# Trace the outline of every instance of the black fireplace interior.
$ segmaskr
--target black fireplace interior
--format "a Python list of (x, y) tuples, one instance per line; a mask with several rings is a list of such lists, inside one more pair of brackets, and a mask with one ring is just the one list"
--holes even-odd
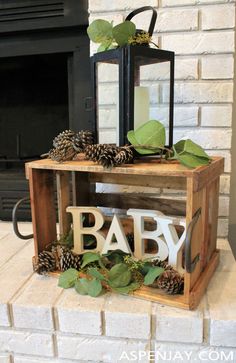
[(51, 55), (39, 55), (10, 58), (3, 58), (0, 62), (0, 77), (1, 81), (0, 96), (0, 111), (1, 115), (0, 130), (0, 165), (2, 169), (16, 168), (16, 163), (21, 164), (26, 160), (37, 158), (51, 148), (52, 138), (62, 130), (68, 128), (69, 123), (68, 100), (68, 85), (67, 54), (55, 54)]
[[(91, 129), (89, 102), (90, 91), (89, 42), (86, 32), (88, 20), (88, 6), (87, 1), (68, 0), (61, 1), (51, 0), (0, 0), (0, 143), (0, 220), (10, 220), (14, 204), (21, 198), (28, 196), (29, 192), (24, 170), (25, 162), (31, 160), (40, 158), (41, 154), (46, 153), (52, 146), (52, 140), (60, 131), (70, 128), (77, 130), (86, 128)], [(18, 214), (18, 220), (30, 220), (30, 211), (29, 204), (23, 204)]]

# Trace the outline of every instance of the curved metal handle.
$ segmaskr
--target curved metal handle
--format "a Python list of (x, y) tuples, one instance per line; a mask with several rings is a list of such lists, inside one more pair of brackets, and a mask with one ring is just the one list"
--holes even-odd
[(13, 228), (15, 235), (21, 239), (25, 240), (33, 238), (33, 234), (27, 235), (22, 235), (19, 231), (17, 217), (17, 212), (19, 208), (20, 205), (25, 202), (31, 199), (29, 197), (25, 197), (25, 198), (20, 199), (15, 205), (12, 212), (12, 216)]
[(191, 257), (191, 242), (193, 230), (198, 220), (201, 213), (201, 208), (199, 208), (194, 215), (191, 221), (188, 226), (186, 234), (185, 245), (185, 267), (187, 272), (189, 273), (193, 272), (196, 266), (196, 265), (200, 258), (200, 256), (198, 253), (193, 260), (192, 262)]
[(133, 11), (129, 14), (128, 15), (125, 20), (130, 20), (136, 15), (140, 13), (145, 11), (150, 10), (152, 11), (152, 17), (150, 23), (149, 29), (148, 32), (150, 36), (152, 36), (154, 29), (157, 17), (157, 12), (153, 7), (149, 6), (145, 6), (140, 8), (139, 8)]

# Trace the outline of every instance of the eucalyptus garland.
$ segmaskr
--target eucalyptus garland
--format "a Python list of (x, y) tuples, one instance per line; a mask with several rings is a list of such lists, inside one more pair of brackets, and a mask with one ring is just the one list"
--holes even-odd
[(79, 270), (71, 268), (61, 274), (58, 285), (64, 289), (74, 287), (77, 292), (82, 295), (88, 295), (94, 297), (98, 296), (106, 291), (112, 291), (123, 294), (127, 294), (138, 289), (143, 285), (161, 289), (170, 294), (183, 294), (184, 281), (182, 276), (172, 268), (171, 270), (166, 270), (163, 267), (157, 266), (157, 261), (143, 260), (145, 261), (137, 260), (120, 250), (116, 250), (104, 255), (93, 252), (87, 252), (82, 255), (82, 263)]
[[(120, 147), (113, 144), (94, 144), (94, 137), (91, 131), (86, 130), (76, 133), (71, 130), (65, 130), (53, 139), (53, 144), (54, 148), (47, 153), (42, 155), (42, 157), (48, 157), (55, 161), (60, 162), (71, 160), (75, 160), (81, 152), (85, 159), (90, 160), (99, 164), (106, 168), (110, 168), (133, 162), (138, 155), (157, 155), (160, 161), (164, 159), (168, 162), (175, 160), (187, 167), (192, 168), (203, 165), (207, 165), (211, 162), (211, 158), (206, 153), (201, 146), (189, 139), (179, 141), (170, 148), (165, 147), (166, 141), (165, 128), (163, 124), (156, 120), (150, 120), (135, 130), (130, 130), (127, 135), (128, 140), (131, 144)], [(137, 153), (137, 155), (134, 154), (134, 149)]]

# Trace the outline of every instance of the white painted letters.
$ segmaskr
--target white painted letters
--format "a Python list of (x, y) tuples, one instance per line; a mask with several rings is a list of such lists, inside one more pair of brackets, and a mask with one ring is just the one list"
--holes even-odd
[[(101, 251), (103, 247), (105, 240), (103, 236), (99, 231), (102, 227), (104, 223), (104, 217), (98, 208), (94, 207), (78, 207), (70, 206), (65, 210), (72, 214), (73, 221), (74, 243), (74, 247), (73, 251), (76, 253), (81, 254), (85, 252), (84, 246), (83, 235), (92, 235), (96, 237), (97, 243), (96, 251)], [(83, 213), (89, 213), (94, 215), (95, 221), (94, 226), (90, 227), (83, 227)]]
[[(182, 263), (182, 252), (186, 236), (186, 224), (185, 219), (175, 218), (169, 217), (158, 211), (153, 210), (129, 209), (127, 215), (132, 216), (134, 228), (134, 257), (138, 259), (151, 258), (157, 258), (161, 260), (166, 260), (168, 256), (168, 263), (175, 267), (179, 272), (183, 272)], [(69, 206), (66, 210), (72, 214), (73, 219), (74, 241), (74, 252), (81, 254), (85, 252), (84, 246), (83, 235), (93, 235), (97, 241), (97, 246), (95, 251), (99, 251), (104, 254), (112, 250), (120, 249), (127, 253), (131, 253), (130, 247), (127, 241), (121, 222), (117, 215), (114, 216), (107, 235), (106, 240), (100, 231), (102, 229), (105, 219), (101, 211), (95, 207), (75, 207)], [(157, 254), (149, 254), (145, 252), (145, 247), (144, 243), (147, 239), (156, 241), (158, 249)], [(95, 222), (93, 227), (83, 227), (83, 213), (93, 214)], [(156, 221), (157, 226), (156, 230), (152, 231), (145, 230), (145, 218), (151, 218)], [(176, 224), (184, 227), (184, 230), (180, 238), (179, 238), (175, 228)], [(114, 235), (115, 241), (112, 240)]]

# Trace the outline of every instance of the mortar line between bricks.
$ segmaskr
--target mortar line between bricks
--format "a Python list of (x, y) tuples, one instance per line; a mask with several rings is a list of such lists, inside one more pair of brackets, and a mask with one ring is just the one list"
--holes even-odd
[(7, 303), (7, 308), (9, 316), (10, 321), (10, 325), (11, 323), (12, 327), (16, 327), (14, 326), (14, 322), (13, 305), (12, 307), (13, 302), (15, 299), (19, 294), (22, 289), (24, 289), (25, 285), (27, 285), (27, 284), (32, 277), (33, 275), (33, 271), (32, 273), (22, 285), (17, 289), (13, 295), (9, 300)]
[[(9, 261), (22, 251), (22, 249), (26, 248), (29, 244), (31, 244), (33, 240), (31, 239), (29, 240), (27, 240), (25, 244), (23, 246), (19, 246), (19, 250), (15, 251), (13, 255), (12, 255), (1, 265), (0, 266), (0, 274), (4, 273), (4, 271), (2, 271), (2, 270)], [(7, 236), (8, 236), (8, 234), (10, 235), (11, 233), (8, 233)], [(2, 237), (0, 240), (1, 242)]]
[[(208, 107), (208, 106), (210, 107), (214, 106), (219, 107), (224, 106), (222, 107), (232, 106), (233, 102), (225, 102), (219, 103), (221, 102), (209, 103), (200, 103), (202, 102), (194, 103), (191, 102), (187, 103), (176, 103), (174, 104), (175, 108), (179, 108), (182, 107), (186, 108), (197, 107), (203, 107), (201, 106)], [(102, 109), (106, 110), (107, 108), (108, 107), (112, 109), (114, 105), (106, 104), (102, 104), (104, 105), (98, 106)], [(158, 104), (156, 104), (157, 106), (161, 106), (162, 108), (162, 105)], [(168, 104), (163, 104), (163, 106), (164, 108), (164, 106)], [(224, 126), (220, 127), (223, 128), (224, 128)], [(154, 105), (155, 106), (155, 104), (152, 105)], [(108, 129), (107, 127), (106, 129)]]
[(54, 331), (52, 335), (53, 351), (54, 357), (58, 357), (58, 345), (56, 332)]
[[(205, 295), (205, 300), (206, 302), (204, 311), (203, 320), (204, 318), (203, 324), (204, 330), (203, 334), (203, 338), (205, 343), (209, 343), (210, 341), (210, 326), (211, 322), (210, 309), (208, 297), (207, 293), (207, 289)], [(208, 317), (208, 319), (205, 319), (206, 313)], [(206, 329), (207, 327), (207, 331), (206, 333)]]
[[(175, 80), (175, 87), (176, 85), (189, 84), (194, 84), (192, 85), (199, 84), (207, 84), (211, 85), (215, 83), (218, 84), (225, 84), (225, 83), (229, 84), (233, 84), (234, 79), (233, 78), (229, 78), (203, 79), (194, 79), (180, 78)], [(169, 84), (169, 79), (158, 79), (152, 80), (154, 79), (146, 80), (144, 78), (143, 82), (144, 80), (145, 85), (149, 86), (153, 85), (153, 83), (158, 81), (159, 86), (160, 85), (164, 85)], [(116, 85), (116, 81), (106, 81), (101, 83), (102, 86), (111, 86)], [(233, 103), (233, 101), (228, 101), (230, 102), (225, 102), (228, 103)], [(108, 104), (102, 104), (103, 106), (106, 105), (110, 105)]]
[[(150, 328), (150, 332), (151, 334), (150, 339), (155, 339), (156, 335), (156, 322), (155, 311), (155, 307), (153, 303), (152, 302), (151, 309), (151, 314), (150, 319), (151, 317)], [(162, 192), (163, 194), (163, 191)]]
[(124, 342), (128, 340), (130, 342), (141, 342), (146, 343), (150, 341), (149, 337), (148, 339), (122, 337), (118, 337), (105, 335), (98, 335), (84, 334), (66, 333), (57, 331), (55, 332), (57, 336), (70, 337), (76, 337), (76, 336), (81, 338), (90, 339), (90, 338), (92, 339), (96, 338), (96, 340), (100, 340), (103, 341), (104, 339), (105, 338), (111, 341), (124, 341)]
[[(163, 6), (162, 1), (160, 0), (159, 2), (159, 6), (155, 6), (155, 8), (158, 12), (161, 10), (173, 10), (177, 9), (182, 10), (199, 9), (207, 7), (212, 7), (226, 5), (234, 7), (235, 2), (230, 3), (222, 2), (224, 1), (217, 3), (200, 3), (185, 5), (171, 5)], [(107, 10), (105, 9), (92, 11), (94, 10), (90, 9), (89, 8), (89, 13), (93, 16), (98, 13), (100, 17), (101, 14), (107, 15), (108, 14), (114, 15), (112, 14), (119, 14), (122, 12), (129, 12), (135, 9), (135, 7), (131, 7), (129, 8), (124, 11), (123, 7), (122, 9)]]
[(106, 326), (105, 313), (104, 306), (103, 309), (101, 311), (101, 316), (102, 332), (102, 336), (106, 336)]
[(150, 339), (145, 339), (121, 337), (117, 337), (102, 335), (81, 334), (70, 333), (68, 332), (64, 332), (57, 330), (52, 330), (33, 329), (25, 328), (5, 327), (0, 327), (0, 332), (5, 332), (3, 331), (10, 332), (18, 332), (34, 334), (50, 335), (54, 334), (69, 337), (75, 337), (76, 334), (80, 337), (89, 338), (95, 338), (100, 340), (104, 339), (104, 337), (115, 340), (124, 340), (124, 341), (128, 339), (134, 341), (141, 341), (146, 342)]
[[(201, 8), (198, 8), (198, 30), (201, 31), (202, 31), (202, 15)], [(195, 10), (195, 5), (194, 8)]]
[(53, 327), (54, 331), (56, 331), (60, 329), (59, 324), (58, 314), (56, 305), (57, 305), (58, 302), (62, 295), (63, 295), (64, 291), (62, 290), (59, 295), (58, 295), (54, 301), (53, 305), (52, 303), (52, 309), (51, 307), (52, 313)]
[[(9, 235), (10, 235), (10, 232), (5, 232), (3, 233), (7, 233), (6, 234), (0, 237), (0, 243), (1, 241), (1, 240), (5, 238)], [(5, 263), (5, 262), (4, 261), (4, 263)]]
[(16, 297), (17, 299), (20, 293), (21, 289), (25, 287), (33, 276), (34, 274), (33, 270), (30, 276), (29, 274), (29, 276), (22, 284), (15, 292), (9, 300), (8, 303), (11, 304), (15, 301)]

